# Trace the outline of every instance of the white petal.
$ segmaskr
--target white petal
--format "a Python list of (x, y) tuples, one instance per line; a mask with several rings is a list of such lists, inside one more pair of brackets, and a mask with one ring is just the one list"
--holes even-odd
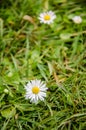
[(38, 95), (39, 100), (43, 101), (45, 99), (40, 95)]
[(39, 95), (43, 96), (41, 97), (46, 97), (46, 93), (45, 92), (40, 92)]

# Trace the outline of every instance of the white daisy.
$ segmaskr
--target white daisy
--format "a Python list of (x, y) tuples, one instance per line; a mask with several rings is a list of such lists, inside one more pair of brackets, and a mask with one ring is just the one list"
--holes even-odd
[(43, 101), (46, 96), (46, 90), (49, 89), (45, 86), (47, 85), (45, 84), (40, 80), (36, 80), (38, 79), (29, 81), (25, 87), (26, 92), (25, 97), (25, 99), (30, 99), (31, 102), (35, 103), (39, 102), (37, 101), (39, 100)]
[(47, 12), (42, 13), (39, 15), (39, 19), (41, 23), (48, 24), (53, 23), (53, 21), (56, 17), (57, 16), (53, 13), (55, 12), (49, 11)]
[(82, 18), (79, 16), (74, 16), (72, 19), (74, 23), (79, 24), (82, 22)]

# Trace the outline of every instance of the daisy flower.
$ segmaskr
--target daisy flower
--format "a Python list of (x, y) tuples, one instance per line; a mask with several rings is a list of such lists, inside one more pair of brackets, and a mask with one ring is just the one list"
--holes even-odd
[(82, 18), (79, 16), (74, 16), (72, 19), (74, 23), (79, 24), (82, 22)]
[(46, 96), (46, 90), (49, 89), (45, 86), (47, 85), (45, 84), (40, 80), (36, 80), (38, 79), (29, 81), (25, 87), (26, 92), (25, 97), (25, 99), (31, 99), (29, 100), (33, 103), (36, 103), (37, 105), (38, 100), (39, 100), (43, 101)]
[(45, 24), (49, 24), (53, 23), (53, 21), (56, 17), (57, 16), (53, 13), (55, 12), (49, 11), (47, 12), (41, 13), (39, 16), (39, 18), (40, 22)]

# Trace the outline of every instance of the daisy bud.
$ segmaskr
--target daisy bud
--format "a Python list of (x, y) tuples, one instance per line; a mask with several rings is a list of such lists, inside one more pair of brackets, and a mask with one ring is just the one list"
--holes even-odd
[(8, 89), (4, 89), (4, 93), (8, 94), (9, 90), (8, 92)]
[(74, 23), (79, 24), (82, 22), (82, 18), (79, 16), (74, 16), (72, 19)]

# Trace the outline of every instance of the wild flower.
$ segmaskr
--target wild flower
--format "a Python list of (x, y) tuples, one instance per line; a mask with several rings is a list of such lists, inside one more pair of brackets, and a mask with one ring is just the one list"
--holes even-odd
[(45, 83), (44, 85), (44, 82), (40, 80), (36, 80), (38, 79), (29, 81), (25, 87), (26, 92), (25, 97), (25, 99), (31, 99), (29, 100), (33, 103), (36, 103), (37, 104), (39, 100), (44, 101), (44, 99), (46, 96), (46, 90), (49, 88), (47, 88)]
[(39, 15), (39, 18), (40, 22), (45, 24), (49, 24), (53, 23), (53, 22), (56, 17), (56, 16), (53, 11), (50, 11), (42, 13)]

